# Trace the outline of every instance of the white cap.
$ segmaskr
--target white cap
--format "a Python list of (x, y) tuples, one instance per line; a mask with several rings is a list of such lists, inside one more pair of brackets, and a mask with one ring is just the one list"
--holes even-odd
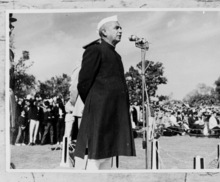
[(98, 24), (97, 28), (97, 32), (98, 34), (100, 27), (101, 29), (101, 26), (108, 22), (117, 21), (118, 21), (117, 16), (118, 15), (113, 15), (115, 16), (108, 17), (101, 20)]

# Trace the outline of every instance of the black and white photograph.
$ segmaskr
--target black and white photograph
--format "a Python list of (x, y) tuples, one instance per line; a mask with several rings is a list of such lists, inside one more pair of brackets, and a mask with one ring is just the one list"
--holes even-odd
[(8, 51), (9, 57), (6, 69), (8, 90), (6, 101), (9, 105), (7, 114), (7, 165), (9, 171), (18, 170), (56, 170), (77, 172), (122, 171), (142, 172), (147, 171), (193, 171), (219, 171), (220, 143), (220, 76), (219, 72), (220, 16), (220, 11), (214, 10), (140, 10), (90, 10), (58, 11), (8, 11)]

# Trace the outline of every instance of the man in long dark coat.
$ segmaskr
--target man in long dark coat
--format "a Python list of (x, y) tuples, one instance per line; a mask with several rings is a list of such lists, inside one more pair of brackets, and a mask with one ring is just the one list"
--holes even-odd
[(75, 153), (76, 157), (84, 158), (86, 149), (88, 146), (88, 162), (87, 169), (105, 169), (110, 168), (112, 157), (117, 156), (135, 156), (135, 149), (130, 117), (129, 110), (129, 99), (128, 92), (124, 75), (124, 70), (120, 55), (115, 51), (115, 47), (118, 42), (120, 42), (122, 34), (122, 29), (117, 20), (117, 16), (113, 16), (102, 20), (98, 25), (98, 29), (101, 39), (101, 43), (88, 46), (83, 55), (82, 66), (79, 74), (78, 91), (81, 98), (85, 105), (80, 128), (78, 135)]

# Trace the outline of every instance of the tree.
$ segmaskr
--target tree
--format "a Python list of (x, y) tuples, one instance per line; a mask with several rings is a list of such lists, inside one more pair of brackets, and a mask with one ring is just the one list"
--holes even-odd
[(215, 90), (211, 87), (206, 85), (207, 84), (201, 83), (197, 85), (197, 89), (199, 93), (199, 94), (204, 95), (209, 95)]
[(203, 84), (199, 83), (201, 84), (198, 84), (196, 89), (195, 89), (189, 93), (184, 97), (183, 101), (188, 103), (188, 104), (192, 106), (209, 105), (215, 105), (219, 104), (219, 101), (216, 96), (217, 96), (215, 91), (214, 88), (213, 88), (202, 83)]
[(71, 77), (66, 74), (62, 74), (61, 76), (57, 76), (53, 77), (50, 79), (43, 82), (39, 81), (39, 94), (44, 98), (50, 97), (49, 98), (56, 96), (60, 96), (66, 100), (69, 96), (69, 90)]
[(218, 100), (220, 101), (220, 76), (215, 82), (216, 87), (215, 90)]
[[(163, 64), (159, 62), (154, 63), (156, 62), (146, 60), (145, 63), (145, 67), (146, 69), (145, 74), (145, 78), (148, 96), (155, 96), (156, 92), (158, 88), (158, 85), (167, 83), (167, 79), (163, 76), (164, 70)], [(136, 102), (139, 104), (141, 104), (142, 100), (142, 78), (141, 76), (142, 62), (139, 62), (136, 67), (138, 68), (136, 70), (132, 65), (129, 69), (129, 71), (125, 73), (125, 76), (129, 92), (130, 101), (132, 102)]]
[(169, 96), (163, 95), (159, 95), (161, 96), (158, 96), (159, 101), (166, 101), (170, 100)]
[(22, 53), (22, 57), (17, 61), (19, 62), (15, 62), (14, 67), (16, 75), (17, 74), (22, 74), (26, 72), (33, 64), (33, 62), (28, 62), (29, 58), (30, 58), (29, 53), (28, 51), (23, 51)]
[(19, 97), (24, 97), (31, 92), (31, 90), (35, 89), (36, 85), (35, 78), (33, 75), (26, 73), (29, 68), (33, 65), (33, 62), (28, 62), (29, 58), (30, 58), (29, 53), (28, 51), (23, 51), (22, 53), (22, 57), (18, 60), (19, 61), (14, 63), (14, 69), (15, 87), (15, 95), (17, 95)]

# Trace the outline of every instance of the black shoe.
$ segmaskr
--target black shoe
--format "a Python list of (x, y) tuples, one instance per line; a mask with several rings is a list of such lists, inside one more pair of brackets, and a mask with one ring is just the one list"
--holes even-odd
[(63, 148), (59, 147), (56, 147), (56, 150), (61, 150)]

